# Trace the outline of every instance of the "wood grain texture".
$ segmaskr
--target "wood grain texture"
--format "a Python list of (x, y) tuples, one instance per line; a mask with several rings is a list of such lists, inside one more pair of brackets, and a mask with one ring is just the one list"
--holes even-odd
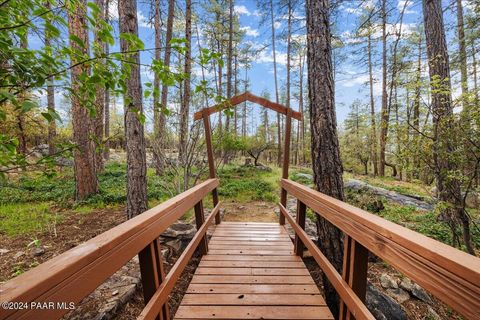
[(320, 213), (326, 219), (371, 252), (383, 259), (435, 296), (460, 313), (468, 318), (480, 318), (480, 259), (452, 247), (357, 208), (292, 181), (283, 179), (281, 184), (290, 194), (303, 202), (316, 213)]
[[(211, 107), (205, 108), (199, 111), (194, 114), (194, 120), (202, 119), (206, 115), (210, 115), (223, 110), (229, 107), (234, 107), (239, 104), (243, 102), (248, 101), (259, 104), (264, 107), (285, 115), (287, 115), (288, 108), (285, 106), (255, 95), (247, 91), (243, 93), (226, 100), (225, 102), (215, 105)], [(292, 118), (302, 121), (304, 116), (299, 112), (291, 110), (291, 114)]]
[[(129, 220), (66, 252), (42, 264), (3, 284), (0, 288), (0, 295), (3, 301), (14, 301), (59, 302), (66, 301), (78, 303), (85, 297), (148, 245), (196, 203), (219, 185), (218, 179), (210, 179)], [(48, 310), (1, 310), (0, 319), (58, 319), (69, 310), (55, 309)]]
[[(305, 265), (300, 257), (293, 253), (293, 244), (284, 228), (276, 224), (232, 224), (227, 222), (217, 226), (209, 243), (209, 253), (203, 257), (199, 265), (176, 314), (174, 319), (334, 319)], [(267, 232), (276, 233), (277, 237), (268, 236), (262, 240), (247, 240), (253, 235), (265, 236)]]

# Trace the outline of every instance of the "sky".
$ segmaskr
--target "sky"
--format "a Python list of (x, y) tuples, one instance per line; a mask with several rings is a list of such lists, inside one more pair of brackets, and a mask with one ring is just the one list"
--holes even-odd
[[(334, 49), (335, 69), (335, 86), (337, 122), (341, 124), (348, 115), (350, 106), (356, 99), (365, 103), (369, 101), (368, 75), (366, 66), (358, 63), (359, 59), (366, 56), (364, 44), (355, 42), (352, 37), (362, 11), (374, 5), (373, 0), (360, 1), (356, 0), (342, 1), (332, 17), (334, 23), (333, 30), (334, 37), (341, 40), (345, 45), (342, 49)], [(241, 0), (235, 0), (235, 14), (238, 15), (241, 28), (245, 33), (242, 44), (248, 44), (255, 48), (264, 48), (253, 59), (251, 66), (247, 71), (247, 76), (250, 84), (249, 91), (258, 95), (265, 91), (269, 93), (271, 101), (275, 99), (275, 91), (273, 71), (273, 56), (271, 42), (271, 26), (269, 17), (262, 23), (265, 18), (263, 13), (259, 10), (257, 1)], [(405, 5), (405, 13), (402, 28), (404, 34), (408, 34), (417, 28), (422, 20), (421, 1), (417, 0), (390, 0), (391, 17), (396, 17)], [(280, 95), (285, 91), (286, 73), (286, 42), (282, 36), (286, 32), (287, 22), (285, 14), (280, 13), (275, 16), (277, 70)], [(154, 48), (154, 32), (153, 27), (149, 22), (150, 6), (139, 2), (138, 9), (139, 35), (145, 44), (145, 48)], [(381, 44), (378, 40), (374, 45), (376, 63), (373, 70), (375, 82), (374, 91), (377, 113), (380, 108), (381, 84), (381, 71), (380, 56)], [(305, 36), (305, 8), (297, 7), (294, 12), (293, 38), (304, 42)], [(297, 90), (298, 74), (298, 60), (293, 60), (292, 65), (292, 72), (293, 84), (291, 105), (293, 109), (298, 110)], [(447, 39), (453, 39), (455, 35), (450, 27), (454, 22), (452, 12), (446, 9), (445, 16), (447, 28)], [(142, 82), (153, 82), (153, 74), (148, 68), (142, 67)], [(152, 51), (141, 52), (141, 62), (148, 65), (153, 55)], [(116, 29), (115, 24), (118, 20), (118, 12), (116, 6), (112, 5), (110, 15)], [(399, 26), (398, 21), (391, 19), (387, 29), (390, 33)], [(151, 111), (151, 101), (145, 101), (145, 108), (147, 112), (147, 119), (152, 119)], [(193, 1), (194, 11), (201, 14), (202, 9), (198, 1)], [(42, 45), (33, 35), (30, 43), (33, 47)], [(259, 112), (254, 112), (250, 121), (258, 124)], [(65, 104), (66, 98), (59, 95), (57, 104)], [(194, 74), (201, 74), (200, 69), (194, 65), (193, 70)], [(306, 67), (304, 73), (304, 86), (307, 87)], [(119, 50), (117, 44), (111, 48), (111, 52)], [(240, 77), (245, 78), (245, 70), (240, 70)], [(194, 31), (193, 45), (198, 44)], [(63, 115), (68, 117), (68, 110), (64, 110)], [(379, 38), (380, 30), (373, 36)], [(151, 124), (147, 124), (147, 129), (151, 128)], [(448, 4), (444, 0), (444, 8)], [(468, 11), (468, 3), (464, 4)], [(209, 83), (213, 88), (215, 83)], [(453, 72), (452, 77), (458, 76)], [(180, 7), (184, 2), (179, 2)], [(450, 49), (455, 51), (455, 46)], [(307, 98), (304, 103), (309, 103)], [(275, 116), (271, 113), (270, 117)]]

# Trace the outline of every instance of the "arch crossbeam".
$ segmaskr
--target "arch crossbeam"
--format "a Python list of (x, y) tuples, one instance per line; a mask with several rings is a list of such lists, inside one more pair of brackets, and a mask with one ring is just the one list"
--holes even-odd
[[(229, 107), (235, 106), (243, 102), (248, 101), (259, 104), (264, 107), (285, 115), (287, 115), (290, 109), (283, 105), (269, 100), (246, 91), (246, 92), (235, 96), (219, 104), (215, 105), (211, 107), (205, 108), (199, 111), (194, 114), (194, 120), (199, 120), (203, 118), (204, 114), (209, 115), (213, 114)], [(302, 113), (298, 112), (299, 111), (290, 110), (292, 118), (302, 121), (303, 118)]]

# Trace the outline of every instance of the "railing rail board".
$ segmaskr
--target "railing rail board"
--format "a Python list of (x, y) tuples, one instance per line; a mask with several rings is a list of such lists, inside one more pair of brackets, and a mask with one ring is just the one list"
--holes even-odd
[[(0, 287), (0, 294), (2, 301), (69, 302), (77, 303), (96, 288), (155, 239), (180, 217), (219, 185), (218, 179), (210, 179), (131, 219), (92, 239), (70, 250), (7, 282)], [(54, 310), (1, 310), (0, 319), (59, 318), (69, 310), (56, 309)]]
[(352, 206), (295, 182), (283, 178), (280, 185), (290, 194), (298, 199), (315, 212), (323, 217), (370, 251), (389, 263), (438, 298), (466, 317), (475, 319), (480, 318), (480, 259), (379, 217)]

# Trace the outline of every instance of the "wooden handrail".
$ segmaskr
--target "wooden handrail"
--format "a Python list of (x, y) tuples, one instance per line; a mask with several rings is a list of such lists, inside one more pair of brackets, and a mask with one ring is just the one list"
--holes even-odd
[(480, 318), (480, 259), (447, 245), (357, 208), (290, 180), (282, 179), (281, 187), (308, 207), (337, 227), (368, 250), (387, 262), (461, 314), (468, 318), (475, 319)]
[[(136, 255), (154, 241), (173, 223), (219, 185), (218, 179), (210, 179), (135, 217), (56, 257), (1, 285), (0, 290), (1, 301), (32, 302), (72, 302), (76, 304), (80, 301)], [(58, 308), (37, 310), (1, 310), (0, 319), (58, 319), (69, 310)]]
[(198, 229), (196, 234), (190, 242), (165, 278), (161, 285), (141, 313), (137, 319), (155, 319), (162, 307), (166, 302), (175, 284), (198, 246), (200, 244), (210, 225), (220, 210), (220, 206), (221, 202), (220, 201), (210, 214), (203, 225)]
[(317, 263), (330, 281), (341, 298), (346, 304), (352, 314), (357, 320), (366, 319), (375, 320), (375, 317), (370, 312), (364, 304), (357, 296), (349, 286), (348, 283), (343, 280), (341, 276), (334, 267), (313, 242), (304, 230), (299, 226), (295, 220), (281, 203), (279, 203), (280, 210), (281, 212), (294, 230)]

